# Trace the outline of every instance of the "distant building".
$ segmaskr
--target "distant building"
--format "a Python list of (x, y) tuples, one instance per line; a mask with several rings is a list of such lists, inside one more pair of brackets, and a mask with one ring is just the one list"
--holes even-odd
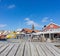
[(34, 23), (32, 26), (32, 29), (26, 28), (22, 29), (21, 33), (22, 32), (23, 32), (27, 34), (34, 33), (40, 32), (40, 30), (35, 30)]
[(27, 34), (33, 33), (33, 32), (34, 31), (34, 33), (40, 32), (39, 30), (32, 30), (27, 28), (24, 28), (24, 30), (23, 28), (21, 32), (23, 32)]

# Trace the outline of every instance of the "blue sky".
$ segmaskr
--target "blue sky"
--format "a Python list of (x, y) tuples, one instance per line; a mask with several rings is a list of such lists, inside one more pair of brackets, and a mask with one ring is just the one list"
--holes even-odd
[(49, 24), (51, 21), (55, 23), (60, 25), (60, 0), (0, 0), (0, 30), (13, 30), (25, 28), (31, 28), (31, 25), (34, 24), (35, 25), (35, 29), (39, 29), (39, 30), (45, 25)]

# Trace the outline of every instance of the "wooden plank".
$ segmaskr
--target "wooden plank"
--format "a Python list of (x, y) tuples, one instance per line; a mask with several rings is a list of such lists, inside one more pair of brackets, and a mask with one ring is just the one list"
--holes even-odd
[(14, 46), (13, 44), (10, 44), (1, 54), (0, 56), (7, 56), (8, 54)]
[(49, 50), (55, 55), (53, 56), (60, 56), (60, 54), (53, 49), (50, 45), (46, 45)]
[(30, 42), (26, 45), (28, 45), (28, 50), (29, 56), (32, 56), (31, 51), (31, 49)]
[(31, 54), (30, 51), (31, 53), (29, 46), (29, 42), (26, 42), (25, 47), (25, 49), (24, 56), (31, 56)]
[(15, 56), (23, 56), (23, 52), (25, 43), (23, 43), (25, 42), (21, 43), (19, 49), (16, 54)]
[(19, 45), (17, 44), (16, 44), (7, 56), (14, 56)]
[(33, 42), (30, 42), (31, 50), (31, 52), (32, 56), (38, 56), (37, 50), (36, 49), (32, 43)]
[(26, 42), (25, 47), (24, 56), (29, 56), (28, 51), (27, 43)]
[(44, 50), (47, 56), (54, 56), (54, 54), (44, 45), (46, 44), (41, 44), (41, 46)]
[(60, 49), (52, 45), (50, 46), (54, 49), (60, 54)]
[(35, 45), (38, 51), (40, 56), (46, 56), (46, 55), (43, 50), (39, 45), (39, 43), (35, 43)]
[(54, 46), (55, 45), (50, 45), (48, 44), (50, 47), (60, 54), (60, 49)]
[(0, 55), (9, 45), (10, 44), (8, 44), (4, 45), (3, 47), (1, 47), (0, 51)]

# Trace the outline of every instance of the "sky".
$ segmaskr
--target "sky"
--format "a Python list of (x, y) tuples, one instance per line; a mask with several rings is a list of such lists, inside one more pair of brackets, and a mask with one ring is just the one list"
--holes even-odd
[(23, 28), (30, 28), (31, 29), (33, 23), (35, 27), (35, 29), (40, 30), (44, 27), (42, 26), (49, 24), (51, 22), (53, 22), (59, 25), (60, 25), (60, 0), (0, 0), (0, 30), (21, 30)]

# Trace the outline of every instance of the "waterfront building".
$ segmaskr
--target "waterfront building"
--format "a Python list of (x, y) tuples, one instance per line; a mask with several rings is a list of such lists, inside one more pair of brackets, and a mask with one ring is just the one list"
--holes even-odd
[(46, 39), (47, 41), (48, 38), (52, 40), (55, 39), (60, 39), (60, 26), (54, 23), (49, 23), (51, 24), (45, 25), (45, 26), (42, 30), (42, 31), (35, 34), (33, 35), (39, 36)]

